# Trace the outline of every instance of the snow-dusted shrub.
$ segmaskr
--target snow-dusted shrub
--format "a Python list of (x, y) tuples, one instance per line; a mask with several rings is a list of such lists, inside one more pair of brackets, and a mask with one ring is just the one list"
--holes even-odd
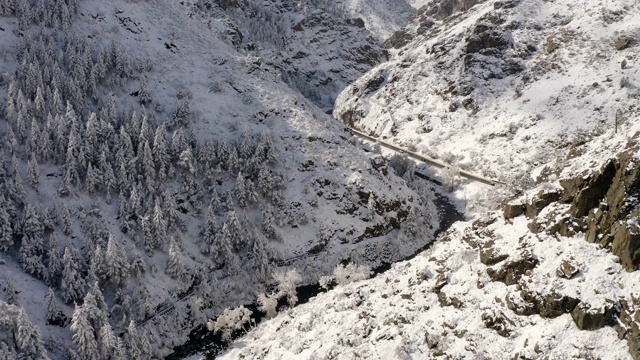
[(251, 311), (241, 305), (240, 307), (233, 309), (226, 308), (223, 312), (215, 321), (209, 320), (206, 327), (211, 331), (216, 332), (221, 332), (223, 340), (229, 342), (233, 331), (243, 329), (245, 324), (250, 321)]
[(349, 284), (350, 283), (368, 279), (372, 274), (372, 270), (368, 267), (363, 265), (359, 265), (350, 263), (346, 265), (340, 264), (337, 265), (333, 272), (333, 276), (336, 282), (341, 285)]
[(456, 166), (449, 166), (445, 168), (444, 167), (442, 175), (443, 179), (443, 183), (451, 192), (459, 186), (461, 182), (460, 173), (460, 168)]
[(266, 314), (267, 318), (273, 318), (277, 313), (277, 298), (272, 295), (265, 295), (264, 293), (260, 293), (257, 300), (260, 305), (258, 309)]
[(302, 278), (300, 274), (296, 269), (292, 269), (287, 272), (279, 271), (275, 272), (273, 275), (274, 280), (278, 283), (277, 287), (279, 291), (277, 298), (281, 298), (283, 296), (287, 296), (287, 300), (288, 304), (292, 306), (296, 304), (298, 299), (296, 289), (296, 284), (300, 282)]
[(388, 163), (390, 167), (394, 169), (396, 176), (402, 177), (407, 171), (411, 169), (414, 163), (404, 155), (396, 154), (390, 158)]

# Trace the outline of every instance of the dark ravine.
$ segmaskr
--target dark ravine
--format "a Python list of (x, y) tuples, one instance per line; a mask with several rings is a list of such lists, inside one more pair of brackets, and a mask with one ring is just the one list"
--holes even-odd
[[(184, 344), (174, 348), (174, 352), (165, 359), (170, 360), (179, 360), (198, 353), (202, 353), (208, 359), (215, 359), (218, 354), (226, 348), (229, 344), (223, 340), (221, 334), (215, 334), (207, 329), (206, 326), (200, 325), (190, 332), (188, 341)], [(438, 209), (439, 223), (439, 228), (434, 234), (434, 239), (449, 229), (455, 222), (464, 220), (464, 215), (458, 211), (454, 205), (449, 201), (447, 197), (434, 191), (434, 203)], [(316, 283), (297, 287), (298, 304), (295, 306), (307, 303), (311, 299), (319, 294), (327, 291)], [(257, 303), (244, 306), (252, 312), (251, 319), (254, 324), (260, 323), (265, 317), (263, 313), (259, 311)], [(372, 270), (374, 277), (387, 271), (391, 268), (392, 263), (384, 263)], [(429, 241), (417, 251), (408, 257), (400, 260), (398, 262), (412, 259), (430, 247), (436, 241)], [(244, 335), (245, 331), (238, 331), (232, 334), (232, 339), (238, 338)], [(285, 306), (284, 299), (278, 306)], [(424, 178), (423, 174), (417, 174), (419, 177)]]

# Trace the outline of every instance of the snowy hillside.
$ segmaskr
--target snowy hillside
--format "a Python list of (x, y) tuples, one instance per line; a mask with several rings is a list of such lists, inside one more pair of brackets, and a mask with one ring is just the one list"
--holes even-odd
[[(0, 359), (21, 356), (44, 357), (44, 348), (52, 359), (153, 358), (166, 356), (174, 346), (185, 341), (188, 331), (227, 308), (252, 301), (274, 283), (271, 273), (298, 268), (304, 284), (329, 273), (340, 260), (372, 265), (395, 261), (431, 241), (435, 223), (429, 190), (395, 175), (392, 167), (378, 155), (364, 152), (351, 144), (342, 126), (282, 80), (279, 73), (254, 54), (238, 50), (230, 39), (228, 19), (194, 12), (193, 4), (170, 1), (37, 1), (33, 3), (0, 1), (0, 100), (0, 125), (3, 161), (0, 165), (0, 308)], [(368, 56), (346, 46), (335, 51), (350, 51), (355, 56)]]
[(490, 177), (497, 177), (511, 183), (529, 183), (530, 175), (543, 165), (555, 160), (557, 154), (615, 127), (617, 111), (621, 128), (638, 114), (636, 84), (639, 80), (635, 46), (639, 13), (633, 1), (600, 2), (534, 1), (483, 1), (465, 11), (463, 4), (472, 5), (478, 1), (460, 1), (458, 11), (449, 16), (448, 8), (428, 4), (422, 8), (409, 25), (394, 35), (396, 49), (388, 62), (379, 65), (340, 94), (333, 114), (338, 118), (376, 136), (389, 139), (460, 167), (481, 172)]
[(209, 26), (216, 26), (230, 44), (242, 53), (249, 54), (255, 66), (273, 72), (325, 111), (332, 109), (336, 97), (343, 89), (373, 67), (387, 58), (387, 52), (381, 45), (386, 38), (405, 24), (415, 10), (403, 0), (368, 1), (352, 0), (331, 1), (319, 0), (294, 1), (284, 0), (269, 2), (251, 0), (235, 1), (220, 1), (200, 0), (192, 3), (193, 13), (203, 16)]
[(374, 136), (448, 162), (453, 166), (439, 174), (448, 180), (460, 167), (502, 179), (510, 185), (493, 188), (463, 180), (451, 195), (473, 220), (457, 224), (434, 242), (432, 247), (411, 261), (395, 264), (391, 270), (371, 280), (341, 285), (304, 305), (289, 310), (260, 325), (232, 344), (221, 359), (314, 359), (318, 358), (417, 359), (427, 358), (534, 359), (640, 359), (639, 236), (640, 152), (637, 92), (638, 75), (637, 60), (639, 11), (634, 1), (425, 1), (409, 24), (386, 42), (392, 48), (390, 60), (376, 67), (339, 95), (334, 115), (346, 123)]

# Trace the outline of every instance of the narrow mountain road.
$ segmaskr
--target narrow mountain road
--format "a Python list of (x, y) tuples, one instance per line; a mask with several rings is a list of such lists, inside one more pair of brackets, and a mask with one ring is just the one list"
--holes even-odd
[[(379, 144), (384, 147), (406, 155), (411, 158), (415, 159), (440, 168), (451, 168), (452, 166), (441, 161), (412, 152), (408, 150), (371, 136), (352, 128), (347, 129), (354, 135), (369, 141)], [(459, 173), (460, 175), (469, 179), (487, 184), (492, 186), (499, 185), (506, 185), (506, 183), (495, 179), (491, 179), (475, 174), (460, 169)]]

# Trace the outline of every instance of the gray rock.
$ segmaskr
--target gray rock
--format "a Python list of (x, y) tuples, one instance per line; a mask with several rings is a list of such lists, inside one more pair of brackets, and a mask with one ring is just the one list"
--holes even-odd
[(612, 325), (615, 321), (615, 317), (617, 314), (616, 306), (613, 305), (605, 307), (601, 309), (591, 309), (588, 304), (580, 303), (572, 309), (571, 315), (577, 327), (582, 330), (597, 330), (607, 326)]

